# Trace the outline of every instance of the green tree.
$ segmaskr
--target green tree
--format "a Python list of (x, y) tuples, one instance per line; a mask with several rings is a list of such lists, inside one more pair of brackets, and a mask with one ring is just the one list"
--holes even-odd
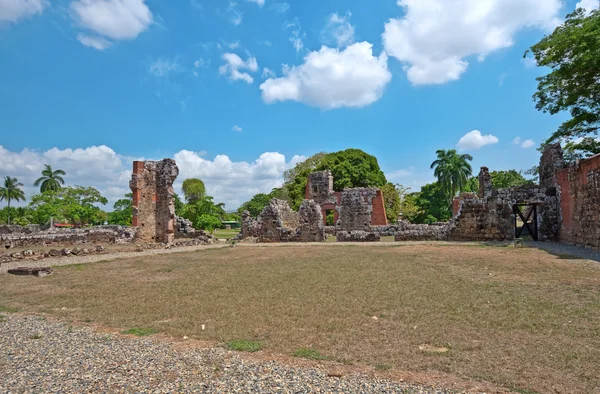
[(52, 216), (57, 221), (65, 221), (78, 226), (92, 224), (102, 224), (107, 218), (107, 214), (98, 207), (99, 204), (104, 205), (109, 201), (96, 189), (91, 187), (76, 186), (63, 188), (59, 192), (52, 191), (48, 191), (32, 196), (29, 206), (36, 211), (34, 217), (37, 224), (47, 224)]
[(61, 189), (61, 185), (64, 185), (65, 181), (62, 177), (67, 174), (62, 170), (58, 170), (54, 171), (50, 165), (46, 164), (45, 168), (42, 172), (42, 177), (38, 178), (34, 183), (35, 188), (36, 187), (40, 186), (40, 192), (53, 191), (57, 192)]
[(439, 185), (446, 194), (449, 205), (457, 193), (463, 190), (467, 184), (469, 178), (472, 174), (472, 166), (468, 163), (474, 159), (470, 154), (458, 154), (456, 150), (439, 150), (436, 152), (437, 158), (431, 165), (431, 169), (434, 169), (434, 174), (438, 179)]
[(132, 204), (133, 194), (131, 193), (126, 194), (124, 199), (120, 199), (114, 203), (113, 208), (113, 212), (108, 214), (108, 220), (110, 224), (114, 224), (126, 226), (131, 226), (133, 213)]
[(240, 214), (244, 211), (248, 211), (252, 217), (258, 216), (269, 203), (272, 198), (268, 195), (260, 193), (254, 196), (247, 202), (241, 205), (238, 211)]
[(206, 190), (204, 182), (202, 180), (194, 178), (190, 178), (185, 180), (182, 185), (182, 189), (186, 200), (189, 204), (194, 204), (198, 201), (202, 199), (206, 194)]
[(564, 152), (564, 162), (570, 164), (576, 162), (576, 161), (588, 158), (596, 154), (600, 153), (600, 139), (590, 137), (586, 137), (581, 139), (570, 141), (566, 143), (563, 150)]
[(384, 198), (384, 202), (386, 210), (387, 219), (389, 223), (396, 223), (401, 210), (401, 199), (397, 189), (397, 186), (391, 183), (386, 183), (381, 189)]
[(203, 214), (196, 219), (193, 223), (195, 228), (200, 229), (211, 232), (220, 227), (221, 225), (221, 219), (217, 216), (209, 214)]
[(7, 223), (10, 224), (10, 204), (12, 200), (17, 201), (25, 201), (25, 194), (21, 188), (24, 185), (18, 181), (17, 178), (6, 176), (5, 175), (4, 186), (0, 188), (0, 201), (7, 201), (8, 213)]
[(423, 186), (420, 192), (411, 194), (406, 197), (412, 200), (412, 202), (416, 208), (413, 212), (414, 216), (408, 216), (409, 221), (418, 224), (430, 224), (436, 222), (444, 222), (450, 219), (452, 215), (448, 203), (446, 191), (442, 185), (438, 182), (433, 183)]
[(174, 193), (173, 196), (174, 200), (175, 212), (177, 216), (182, 216), (184, 207), (185, 205), (177, 193)]
[(525, 57), (531, 52), (539, 67), (550, 70), (549, 74), (537, 78), (538, 88), (533, 97), (538, 110), (554, 115), (564, 111), (570, 111), (571, 118), (564, 122), (544, 144), (560, 141), (569, 141), (573, 143), (572, 150), (590, 153), (600, 153), (600, 144), (587, 144), (585, 138), (596, 136), (600, 127), (600, 10), (593, 11), (588, 15), (582, 8), (567, 16), (566, 22), (555, 29), (553, 33), (545, 37), (526, 52)]

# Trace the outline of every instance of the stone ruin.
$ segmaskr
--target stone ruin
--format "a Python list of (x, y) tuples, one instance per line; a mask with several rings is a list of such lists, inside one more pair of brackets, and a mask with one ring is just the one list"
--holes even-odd
[(298, 212), (294, 212), (286, 201), (274, 199), (269, 204), (256, 219), (252, 218), (247, 210), (242, 213), (242, 226), (240, 234), (240, 239), (254, 239), (260, 242), (323, 242), (325, 238), (324, 228), (322, 220), (320, 207), (312, 200), (305, 200), (302, 204)]
[(179, 173), (179, 169), (173, 159), (165, 159), (161, 161), (134, 161), (133, 166), (133, 172), (130, 187), (133, 193), (133, 226), (138, 227), (137, 238), (145, 242), (155, 242), (172, 244), (175, 236), (175, 212), (173, 184)]
[(114, 225), (100, 226), (95, 226), (90, 228), (74, 229), (52, 229), (48, 226), (32, 225), (25, 226), (9, 225), (0, 226), (0, 244), (4, 245), (7, 249), (11, 247), (38, 246), (42, 245), (63, 244), (105, 243), (126, 243), (133, 242), (135, 238), (137, 230), (130, 227)]

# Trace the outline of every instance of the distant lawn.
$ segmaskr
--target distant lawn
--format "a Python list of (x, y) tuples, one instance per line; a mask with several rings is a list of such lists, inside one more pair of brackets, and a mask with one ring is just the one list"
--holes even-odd
[(218, 239), (231, 239), (238, 235), (240, 231), (239, 229), (233, 229), (229, 230), (221, 229), (216, 229), (212, 236)]
[(564, 259), (536, 249), (499, 246), (436, 244), (432, 245), (380, 244), (376, 246), (339, 245), (267, 247), (244, 246), (199, 252), (139, 257), (86, 265), (85, 271), (72, 267), (57, 267), (54, 275), (42, 279), (0, 275), (0, 304), (5, 308), (17, 308), (22, 312), (45, 312), (66, 320), (90, 321), (123, 330), (143, 327), (144, 333), (160, 332), (173, 337), (217, 341), (232, 349), (255, 350), (261, 346), (266, 351), (312, 359), (322, 359), (366, 366), (379, 371), (405, 371), (436, 376), (451, 376), (461, 381), (481, 382), (526, 393), (600, 393), (600, 265)]

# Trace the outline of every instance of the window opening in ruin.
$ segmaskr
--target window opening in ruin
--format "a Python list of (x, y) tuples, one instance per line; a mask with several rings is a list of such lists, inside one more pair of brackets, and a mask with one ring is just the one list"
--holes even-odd
[(326, 211), (326, 220), (325, 222), (326, 226), (334, 226), (335, 224), (335, 210), (331, 209), (327, 210)]

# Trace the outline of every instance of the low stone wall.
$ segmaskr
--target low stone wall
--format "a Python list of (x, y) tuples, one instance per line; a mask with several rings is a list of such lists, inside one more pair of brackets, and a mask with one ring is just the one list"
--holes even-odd
[(375, 232), (371, 232), (359, 230), (355, 230), (351, 231), (341, 231), (337, 232), (336, 237), (337, 242), (380, 242), (380, 236)]
[(447, 239), (448, 222), (440, 225), (412, 224), (402, 220), (398, 225), (398, 230), (395, 235), (395, 241), (425, 241), (427, 240), (438, 241)]
[(17, 247), (38, 245), (61, 244), (109, 243), (124, 243), (133, 242), (138, 228), (119, 226), (98, 226), (88, 229), (56, 229), (44, 231), (30, 232), (13, 232), (8, 234), (0, 235), (0, 244), (11, 247)]

